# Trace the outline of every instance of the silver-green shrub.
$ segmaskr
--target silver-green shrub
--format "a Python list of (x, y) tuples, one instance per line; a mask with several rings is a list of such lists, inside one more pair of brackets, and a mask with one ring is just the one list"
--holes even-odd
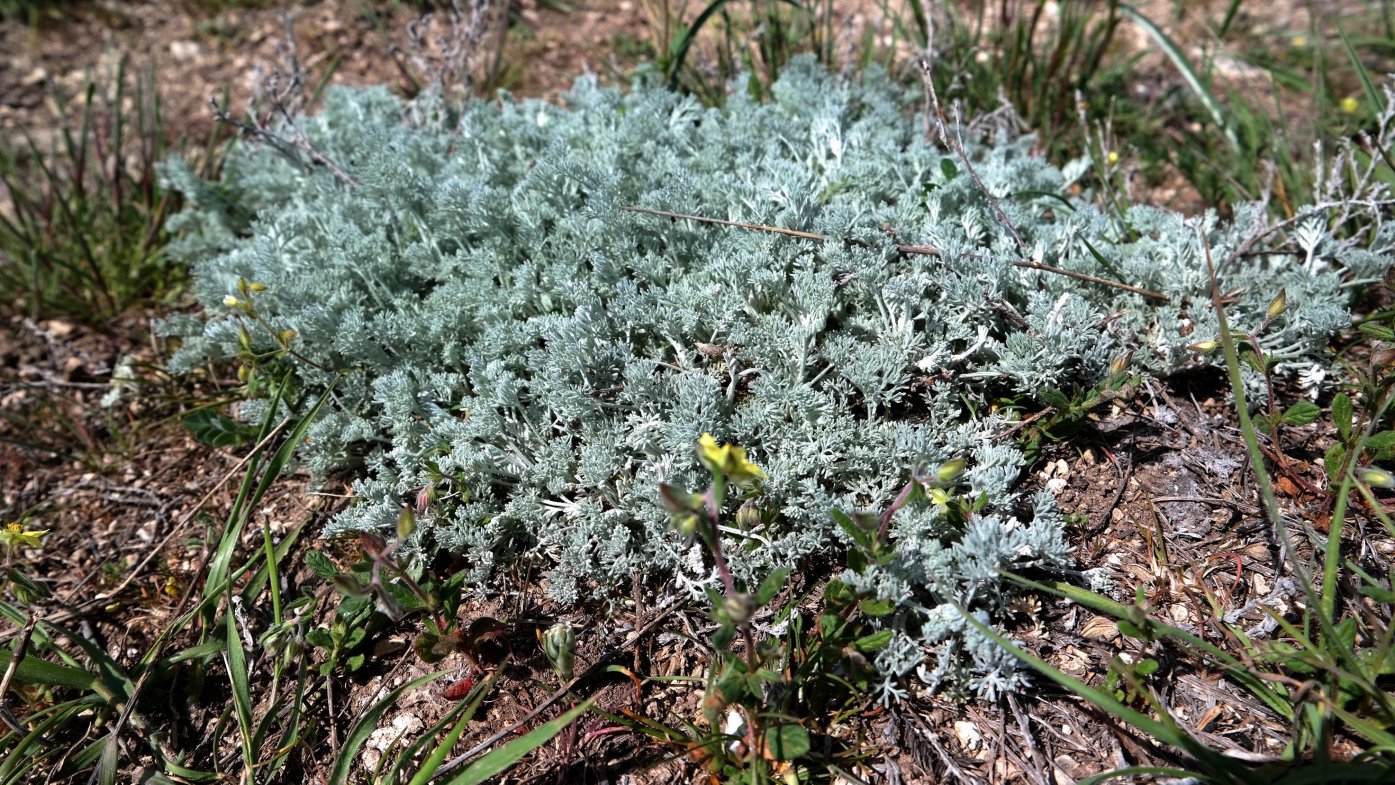
[[(1064, 567), (1069, 554), (1053, 499), (1014, 491), (1024, 461), (989, 402), (1098, 384), (1112, 359), (1132, 349), (1135, 367), (1161, 374), (1194, 360), (1186, 346), (1215, 333), (1198, 226), (1217, 260), (1227, 259), (1266, 220), (1260, 208), (1243, 209), (1234, 224), (1135, 207), (1122, 222), (1068, 196), (1068, 176), (1033, 155), (1031, 138), (965, 139), (974, 169), (1038, 261), (1162, 292), (1167, 303), (1015, 265), (1022, 254), (959, 159), (930, 140), (910, 98), (879, 73), (837, 79), (805, 61), (787, 70), (764, 105), (736, 93), (721, 110), (657, 88), (601, 89), (583, 79), (560, 107), (536, 101), (478, 101), (458, 112), (430, 99), (405, 104), (384, 90), (334, 91), (301, 130), (358, 185), (254, 147), (237, 148), (216, 185), (173, 165), (167, 176), (193, 203), (176, 221), (204, 314), (168, 320), (166, 331), (184, 338), (174, 370), (237, 355), (243, 319), (223, 302), (244, 281), (265, 284), (255, 308), (272, 329), (250, 330), (255, 350), (275, 351), (274, 331), (293, 330), (296, 357), (283, 357), (298, 391), (315, 396), (345, 370), (299, 456), (316, 475), (352, 472), (357, 499), (329, 531), (390, 528), (402, 507), (430, 488), (419, 545), (463, 554), (482, 583), (501, 565), (525, 558), (543, 566), (552, 596), (565, 603), (628, 592), (635, 574), (692, 593), (715, 585), (711, 563), (670, 529), (656, 488), (702, 484), (693, 446), (704, 431), (745, 447), (768, 476), (756, 504), (779, 515), (728, 534), (733, 570), (746, 579), (841, 550), (847, 541), (828, 511), (885, 508), (916, 467), (968, 457), (967, 490), (988, 503), (963, 531), (946, 530), (939, 506), (910, 507), (895, 518), (896, 561), (847, 580), (899, 605), (896, 640), (878, 657), (890, 693), (907, 672), (989, 694), (1018, 684), (1011, 660), (964, 622), (947, 599), (991, 617), (1008, 598), (999, 567)], [(1232, 324), (1256, 324), (1281, 286), (1293, 306), (1265, 338), (1283, 368), (1303, 370), (1320, 360), (1330, 333), (1347, 323), (1345, 285), (1379, 276), (1390, 262), (1388, 231), (1373, 250), (1338, 239), (1322, 228), (1311, 255), (1280, 247), (1282, 235), (1262, 238), (1221, 269), (1222, 289), (1237, 292)], [(621, 211), (623, 204), (822, 233), (826, 243)], [(899, 254), (896, 243), (936, 246), (940, 256)], [(255, 400), (241, 406), (246, 419), (262, 415)]]

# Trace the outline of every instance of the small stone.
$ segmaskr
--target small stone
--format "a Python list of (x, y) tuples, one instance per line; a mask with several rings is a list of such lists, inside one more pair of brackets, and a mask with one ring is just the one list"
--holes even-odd
[(198, 59), (202, 52), (202, 49), (198, 43), (192, 41), (182, 40), (170, 42), (169, 48), (171, 56), (178, 61), (190, 61)]

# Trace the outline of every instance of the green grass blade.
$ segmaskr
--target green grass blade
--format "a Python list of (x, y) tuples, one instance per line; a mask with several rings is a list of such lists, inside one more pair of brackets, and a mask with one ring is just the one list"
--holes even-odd
[(669, 65), (668, 81), (669, 89), (677, 91), (684, 63), (687, 55), (698, 34), (710, 18), (726, 5), (728, 0), (714, 0), (699, 13), (692, 25), (685, 30), (683, 36), (674, 47)]
[(477, 785), (506, 770), (529, 753), (545, 744), (566, 728), (579, 716), (590, 708), (592, 701), (588, 700), (568, 711), (559, 717), (487, 753), (448, 781), (448, 785)]
[(1234, 129), (1228, 120), (1219, 102), (1199, 76), (1186, 55), (1172, 39), (1146, 16), (1129, 4), (1120, 4), (1119, 8), (1139, 25), (1157, 44), (1171, 61), (1187, 85), (1196, 96), (1217, 126), (1221, 128), (1232, 149), (1236, 152), (1241, 152), (1241, 146)]
[[(1363, 90), (1371, 104), (1373, 113), (1378, 116), (1384, 112), (1385, 106), (1384, 96), (1376, 88), (1370, 79), (1368, 70), (1362, 62), (1350, 38), (1343, 32), (1341, 37), (1354, 69), (1362, 85)], [(1388, 167), (1395, 170), (1395, 164), (1390, 157), (1389, 152), (1384, 145), (1374, 144), (1375, 149)]]
[[(14, 678), (21, 683), (70, 688), (81, 690), (91, 690), (98, 681), (99, 677), (83, 669), (53, 663), (34, 656), (27, 656), (18, 664)], [(8, 669), (13, 655), (9, 650), (0, 651), (0, 674)]]
[(255, 731), (246, 657), (236, 621), (236, 615), (230, 607), (225, 617), (226, 646), (224, 660), (232, 690), (232, 702), (240, 733), (243, 759), (247, 776), (252, 777), (255, 771), (257, 742)]
[(101, 785), (115, 785), (118, 772), (120, 747), (116, 732), (110, 732), (101, 744), (101, 754), (93, 778)]
[(1167, 721), (1161, 721), (1134, 709), (1117, 700), (1110, 694), (1075, 679), (1018, 646), (962, 608), (958, 608), (964, 620), (1022, 662), (1099, 709), (1115, 717), (1157, 740), (1184, 751), (1206, 767), (1210, 774), (1224, 774), (1227, 780), (1263, 785), (1263, 780), (1245, 771), (1239, 763), (1230, 761), (1196, 740), (1167, 715)]
[[(35, 765), (42, 762), (47, 756), (58, 753), (56, 749), (38, 750), (30, 755), (30, 748), (41, 745), (57, 731), (82, 713), (100, 707), (101, 701), (93, 696), (88, 696), (81, 699), (67, 702), (47, 709), (49, 714), (31, 728), (28, 734), (18, 739), (15, 744), (0, 756), (0, 785), (10, 785), (30, 781), (23, 776)], [(30, 715), (27, 720), (32, 723), (39, 715)]]
[(1363, 91), (1367, 97), (1375, 114), (1380, 114), (1384, 109), (1384, 97), (1376, 88), (1370, 79), (1368, 70), (1362, 62), (1351, 40), (1345, 32), (1340, 32), (1340, 37), (1355, 71), (1362, 85)]
[[(299, 419), (269, 460), (262, 466), (259, 455), (250, 461), (238, 493), (227, 519), (214, 557), (211, 561), (203, 595), (204, 599), (199, 608), (207, 623), (211, 623), (211, 608), (231, 579), (231, 562), (243, 528), (252, 510), (283, 472), (319, 411), (334, 389), (336, 380), (330, 383), (313, 405)], [(289, 370), (278, 385), (259, 433), (257, 443), (263, 445), (275, 429), (274, 421), (283, 393), (289, 382)]]
[[(472, 691), (472, 697), (438, 725), (439, 727), (456, 715), (460, 715), (459, 720), (436, 747), (410, 781), (408, 785), (426, 785), (443, 763), (451, 750), (465, 730), (504, 669), (500, 667), (495, 670), (486, 681), (476, 686)], [(399, 761), (415, 757), (414, 744), (399, 757)], [(439, 731), (434, 730), (423, 736), (421, 742), (431, 738)], [(394, 781), (390, 775), (386, 781)]]
[(366, 742), (384, 713), (394, 705), (399, 697), (410, 690), (415, 689), (436, 679), (448, 672), (443, 670), (425, 675), (407, 683), (391, 691), (365, 712), (344, 738), (333, 765), (328, 781), (335, 783), (345, 783), (351, 781), (349, 777), (354, 762), (362, 746)]
[(914, 42), (919, 49), (924, 49), (929, 46), (930, 34), (930, 28), (928, 18), (921, 0), (908, 0), (907, 2), (920, 37)]
[(1140, 617), (1141, 609), (1123, 604), (1081, 588), (1062, 582), (1044, 584), (1004, 570), (1003, 576), (1026, 587), (1061, 597), (1101, 614), (1127, 621), (1136, 625), (1146, 624), (1148, 629), (1156, 631), (1160, 637), (1167, 637), (1212, 656), (1231, 678), (1246, 689), (1277, 715), (1287, 720), (1293, 716), (1293, 707), (1279, 691), (1278, 687), (1259, 678), (1248, 665), (1210, 642), (1191, 633), (1148, 616)]

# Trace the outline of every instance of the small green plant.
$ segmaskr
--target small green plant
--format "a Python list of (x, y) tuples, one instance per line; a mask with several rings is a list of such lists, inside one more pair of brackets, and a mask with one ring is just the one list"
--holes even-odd
[(1045, 443), (1063, 441), (1076, 435), (1088, 420), (1089, 415), (1102, 405), (1116, 400), (1127, 399), (1141, 378), (1138, 374), (1129, 371), (1130, 353), (1125, 353), (1111, 360), (1107, 377), (1097, 384), (1069, 395), (1051, 387), (1044, 387), (1037, 395), (1049, 408), (1023, 418), (1019, 423), (1023, 449), (1029, 458), (1038, 455)]
[(1352, 368), (1355, 378), (1352, 393), (1340, 392), (1333, 396), (1330, 407), (1331, 418), (1337, 439), (1324, 453), (1324, 463), (1330, 488), (1336, 494), (1349, 469), (1369, 471), (1373, 464), (1395, 459), (1395, 434), (1387, 415), (1389, 397), (1395, 385), (1395, 348), (1395, 311), (1385, 311), (1357, 321), (1359, 330), (1371, 343), (1370, 361), (1364, 368)]
[(741, 2), (714, 0), (702, 4), (695, 15), (689, 15), (690, 3), (686, 0), (643, 0), (651, 40), (647, 48), (655, 53), (654, 63), (670, 88), (690, 91), (709, 104), (721, 104), (725, 99), (728, 81), (744, 72), (748, 91), (757, 98), (768, 97), (770, 87), (795, 54), (813, 54), (823, 63), (833, 66), (835, 58), (836, 30), (833, 6), (821, 0), (748, 0)]
[[(697, 445), (699, 460), (712, 476), (710, 485), (698, 494), (661, 484), (661, 494), (679, 532), (702, 544), (722, 578), (725, 592), (709, 591), (712, 619), (718, 624), (709, 641), (714, 654), (702, 705), (705, 727), (686, 722), (680, 728), (627, 712), (627, 724), (661, 742), (676, 747), (723, 782), (754, 783), (793, 778), (804, 781), (816, 771), (839, 772), (865, 753), (854, 748), (814, 753), (814, 735), (864, 711), (870, 705), (879, 676), (870, 659), (890, 643), (894, 632), (882, 625), (896, 610), (895, 603), (862, 593), (838, 578), (826, 582), (816, 614), (801, 611), (805, 598), (791, 595), (788, 568), (776, 569), (751, 591), (732, 576), (722, 551), (723, 513), (730, 501), (738, 506), (734, 525), (748, 529), (770, 514), (753, 506), (764, 472), (748, 460), (742, 447), (718, 443), (705, 433)], [(950, 493), (964, 467), (964, 461), (950, 461), (925, 478), (913, 479), (886, 511), (874, 516), (831, 513), (853, 542), (848, 558), (850, 571), (860, 574), (873, 564), (886, 565), (896, 556), (888, 535), (891, 518), (906, 504), (925, 500), (966, 515), (970, 507)], [(757, 636), (754, 621), (764, 615), (785, 629), (783, 636)], [(740, 653), (731, 649), (740, 640)]]
[[(179, 207), (179, 198), (159, 185), (155, 166), (183, 146), (169, 139), (156, 90), (150, 78), (136, 78), (134, 95), (127, 93), (127, 70), (124, 59), (108, 84), (91, 78), (76, 109), (61, 100), (62, 128), (54, 147), (45, 149), (31, 137), (24, 146), (0, 145), (0, 187), (10, 203), (0, 214), (0, 286), (19, 297), (17, 303), (29, 317), (58, 316), (98, 324), (136, 304), (168, 301), (182, 283), (186, 269), (165, 257), (165, 219)], [(212, 139), (200, 165), (207, 175), (217, 170)]]
[[(1231, 332), (1209, 250), (1203, 242), (1221, 337), (1200, 348), (1223, 351), (1232, 395), (1263, 503), (1290, 576), (1283, 579), (1291, 592), (1306, 598), (1295, 622), (1260, 600), (1255, 604), (1268, 618), (1248, 630), (1240, 625), (1244, 613), (1222, 614), (1218, 608), (1212, 623), (1225, 635), (1221, 644), (1158, 619), (1140, 592), (1135, 604), (1126, 605), (1062, 582), (1047, 585), (1015, 574), (1012, 579), (1025, 586), (1053, 593), (1116, 619), (1121, 633), (1140, 642), (1169, 644), (1218, 669), (1292, 731), (1280, 760), (1260, 773), (1202, 742), (1178, 721), (1156, 693), (1148, 689), (1139, 669), (1148, 659), (1125, 667), (1112, 666), (1109, 688), (1102, 690), (1070, 677), (966, 615), (966, 619), (999, 642), (1007, 651), (1065, 688), (1144, 733), (1186, 753), (1189, 769), (1134, 768), (1111, 772), (1089, 780), (1095, 782), (1134, 773), (1163, 773), (1223, 783), (1381, 781), (1395, 774), (1395, 704), (1387, 687), (1395, 673), (1395, 630), (1388, 621), (1395, 606), (1394, 574), (1372, 575), (1340, 551), (1349, 495), (1357, 491), (1367, 498), (1390, 533), (1395, 534), (1395, 523), (1373, 499), (1370, 479), (1384, 480), (1389, 474), (1357, 474), (1350, 461), (1340, 462), (1340, 485), (1326, 541), (1309, 534), (1323, 557), (1320, 582), (1314, 583), (1313, 567), (1295, 549), (1301, 532), (1283, 520), (1266, 472), (1259, 434), (1282, 419), (1271, 400), (1267, 412), (1252, 417), (1248, 412), (1242, 363), (1263, 374), (1269, 366), (1255, 336)], [(1390, 402), (1389, 394), (1380, 401), (1366, 430), (1351, 443), (1350, 454), (1357, 456)], [(1342, 739), (1357, 743), (1365, 752), (1350, 761), (1338, 758), (1335, 744)], [(1264, 323), (1279, 317), (1286, 308), (1282, 294), (1271, 301)], [(1344, 583), (1356, 586), (1360, 596), (1338, 597)], [(1351, 417), (1349, 402), (1339, 405), (1338, 422)], [(1279, 638), (1263, 639), (1277, 629)]]
[(1063, 160), (1074, 153), (1082, 133), (1075, 120), (1081, 108), (1094, 118), (1108, 113), (1111, 97), (1125, 92), (1131, 62), (1110, 55), (1122, 17), (1123, 4), (1115, 0), (1103, 4), (1079, 0), (1061, 2), (1054, 19), (1046, 11), (1048, 5), (1030, 0), (1013, 0), (1000, 3), (944, 4), (940, 39), (933, 42), (943, 53), (933, 70), (937, 91), (948, 101), (961, 101), (972, 116), (998, 108), (1003, 96), (1011, 102), (1025, 125), (1040, 135), (1040, 143), (1053, 160)]

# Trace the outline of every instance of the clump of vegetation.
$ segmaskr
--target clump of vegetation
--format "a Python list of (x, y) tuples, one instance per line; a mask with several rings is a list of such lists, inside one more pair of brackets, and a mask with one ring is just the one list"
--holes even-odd
[[(165, 300), (182, 282), (187, 269), (165, 257), (165, 220), (180, 207), (177, 196), (160, 187), (155, 166), (183, 146), (169, 139), (157, 94), (147, 78), (136, 79), (134, 94), (128, 94), (128, 79), (124, 60), (108, 83), (91, 79), (76, 106), (60, 103), (65, 121), (51, 149), (31, 139), (22, 145), (0, 144), (0, 188), (9, 204), (0, 214), (0, 285), (15, 295), (29, 317), (58, 316), (99, 324), (135, 306)], [(200, 166), (206, 177), (215, 174), (217, 161), (211, 145)]]
[[(636, 731), (730, 783), (843, 777), (873, 753), (842, 738), (845, 720), (924, 687), (989, 699), (1021, 689), (1033, 670), (1181, 755), (1170, 768), (1129, 771), (1223, 782), (1312, 781), (1314, 763), (1349, 779), (1385, 780), (1395, 755), (1390, 575), (1341, 546), (1354, 521), (1376, 520), (1395, 538), (1388, 508), (1394, 318), (1384, 311), (1359, 323), (1376, 345), (1370, 368), (1333, 397), (1328, 338), (1347, 325), (1348, 297), (1380, 281), (1390, 265), (1391, 95), (1372, 83), (1360, 59), (1388, 52), (1388, 40), (1311, 30), (1286, 51), (1243, 54), (1327, 113), (1296, 131), (1243, 94), (1226, 94), (1206, 52), (1185, 49), (1129, 4), (956, 4), (886, 3), (892, 38), (836, 36), (832, 3), (707, 2), (695, 20), (667, 0), (648, 0), (655, 68), (642, 68), (629, 94), (580, 83), (562, 108), (537, 102), (455, 105), (423, 85), (489, 92), (509, 74), (501, 32), (483, 59), (444, 73), (422, 47), (405, 73), (413, 101), (378, 90), (331, 93), (321, 114), (302, 118), (300, 95), (282, 94), (236, 123), (247, 138), (219, 177), (174, 163), (155, 181), (164, 135), (155, 101), (135, 100), (139, 156), (121, 156), (125, 102), (94, 87), (57, 149), (5, 150), (0, 176), (14, 203), (0, 226), (0, 272), (31, 314), (100, 319), (168, 294), (192, 260), (203, 313), (165, 323), (183, 343), (176, 369), (237, 364), (237, 420), (211, 400), (183, 420), (208, 445), (254, 445), (232, 512), (208, 539), (208, 560), (159, 637), (136, 657), (113, 658), (83, 632), (37, 614), (48, 590), (25, 566), (46, 533), (26, 517), (1, 529), (0, 613), (15, 629), (0, 662), (0, 710), (22, 716), (1, 739), (0, 783), (84, 773), (115, 782), (123, 745), (141, 733), (140, 755), (171, 781), (284, 781), (320, 757), (335, 782), (356, 774), (369, 736), (400, 698), (446, 673), (428, 673), (386, 692), (338, 733), (348, 678), (373, 671), (373, 643), (404, 619), (420, 626), (411, 649), (422, 663), (467, 662), (442, 697), (463, 700), (364, 774), (376, 782), (483, 781), (568, 729), (592, 705), (583, 690), (604, 672), (649, 681), (605, 659), (577, 668), (577, 630), (565, 622), (459, 618), (467, 592), (537, 570), (561, 604), (617, 600), (638, 573), (651, 590), (711, 607), (701, 718), (619, 711), (587, 736)], [(1267, 521), (1287, 560), (1273, 594), (1226, 613), (1202, 583), (1214, 615), (1200, 631), (1165, 619), (1141, 591), (1133, 605), (1105, 596), (1098, 572), (1074, 572), (1055, 501), (1017, 488), (1022, 467), (1150, 379), (1200, 361), (1224, 365), (1253, 465), (1298, 478), (1284, 437), (1331, 414), (1322, 532), (1285, 517), (1258, 470)], [(1164, 655), (1218, 672), (1292, 732), (1289, 746), (1258, 770), (1216, 751), (1166, 704)], [(996, 627), (1025, 591), (1054, 593), (1114, 619), (1124, 639), (1150, 656), (1116, 660), (1093, 686), (1059, 672)], [(300, 527), (281, 540), (248, 524), (269, 487), (296, 460), (323, 478), (354, 478), (356, 503), (330, 526), (358, 547), (349, 557), (311, 550), (304, 566), (340, 594), (291, 581)], [(559, 689), (516, 723), (451, 759), (516, 650), (498, 642), (532, 626)], [(1135, 61), (1117, 56), (1120, 27), (1136, 25), (1181, 78), (1160, 121), (1128, 91)], [(1131, 175), (1174, 165), (1218, 212), (1193, 219), (1131, 204)], [(225, 747), (182, 736), (165, 697), (188, 687), (194, 704), (227, 706), (215, 723)], [(478, 45), (508, 3), (454, 4), (455, 48)], [(809, 62), (900, 65), (907, 44), (937, 56), (922, 69), (831, 77)], [(170, 227), (184, 236), (169, 257), (165, 219), (182, 193), (193, 203)], [(1243, 33), (1239, 0), (1218, 21), (1217, 40)], [(572, 707), (510, 742), (504, 740), (559, 704)], [(443, 550), (455, 556), (449, 575), (427, 566)], [(1292, 385), (1314, 400), (1279, 405)], [(305, 84), (294, 58), (286, 85)]]
[[(1120, 219), (1068, 198), (1083, 165), (1063, 172), (1028, 154), (1032, 142), (950, 125), (951, 149), (937, 145), (923, 118), (904, 115), (901, 94), (873, 70), (857, 81), (834, 79), (806, 60), (788, 67), (764, 104), (736, 95), (720, 111), (643, 84), (627, 94), (581, 82), (564, 109), (533, 102), (470, 105), (459, 117), (429, 98), (406, 105), (381, 91), (331, 92), (324, 111), (292, 130), (335, 166), (245, 148), (216, 189), (176, 166), (169, 176), (195, 207), (176, 219), (208, 319), (175, 318), (165, 328), (185, 341), (174, 366), (188, 368), (212, 358), (239, 360), (249, 385), (285, 374), (300, 396), (337, 386), (299, 455), (316, 474), (351, 473), (359, 501), (329, 527), (333, 531), (391, 528), (405, 503), (418, 507), (416, 547), (460, 553), (473, 564), (472, 582), (489, 581), (498, 565), (532, 559), (560, 602), (608, 596), (638, 571), (700, 598), (719, 574), (670, 530), (659, 484), (696, 485), (690, 445), (705, 431), (745, 445), (769, 472), (739, 526), (723, 532), (731, 574), (747, 582), (781, 565), (843, 552), (850, 540), (827, 513), (886, 508), (916, 471), (962, 455), (970, 514), (958, 518), (937, 504), (901, 516), (889, 532), (901, 556), (862, 575), (860, 587), (897, 606), (895, 641), (877, 656), (888, 696), (907, 673), (991, 695), (1019, 685), (1012, 660), (966, 625), (951, 603), (991, 616), (1010, 598), (1001, 568), (1065, 564), (1060, 515), (1048, 495), (1025, 499), (1013, 490), (1024, 456), (999, 436), (1014, 425), (992, 407), (1006, 397), (1041, 405), (1098, 398), (1099, 386), (1128, 367), (1166, 371), (1192, 361), (1187, 347), (1212, 319), (1194, 231), (1225, 252), (1224, 287), (1241, 293), (1234, 309), (1259, 321), (1274, 286), (1285, 286), (1294, 307), (1268, 327), (1276, 369), (1307, 369), (1346, 319), (1344, 282), (1378, 279), (1389, 264), (1387, 236), (1325, 237), (1301, 261), (1281, 251), (1259, 207), (1237, 225), (1133, 207)], [(796, 236), (673, 219), (677, 211), (804, 233)], [(259, 418), (263, 410), (255, 398), (242, 405), (244, 417)]]

